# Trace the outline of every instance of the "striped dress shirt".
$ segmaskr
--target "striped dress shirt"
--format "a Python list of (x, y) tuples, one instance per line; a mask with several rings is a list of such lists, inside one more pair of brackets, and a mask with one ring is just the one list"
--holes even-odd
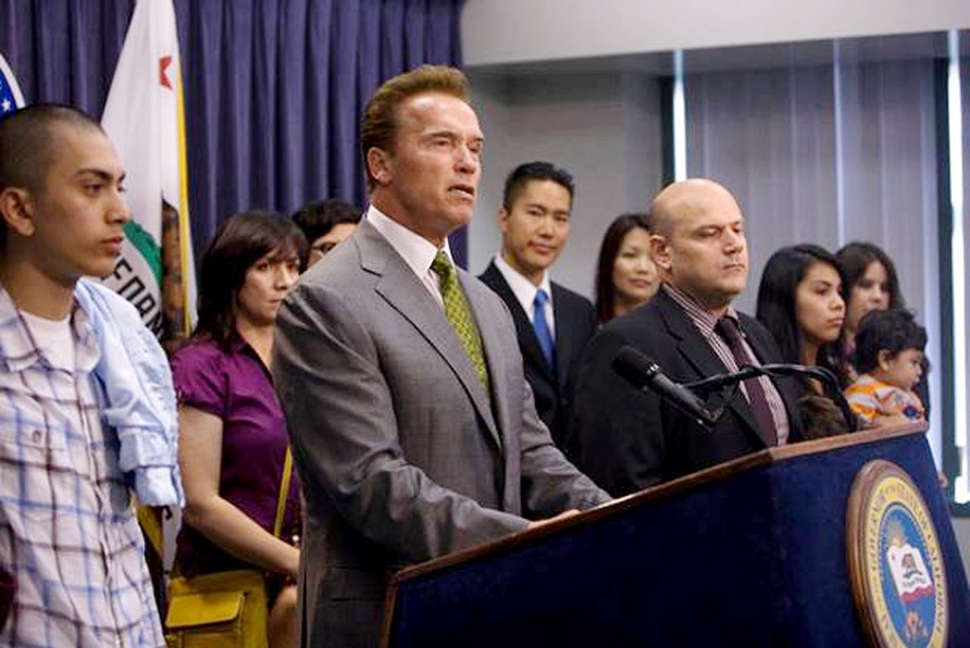
[(94, 332), (84, 311), (75, 307), (71, 322), (75, 346), (75, 371), (55, 368), (35, 341), (26, 322), (4, 289), (0, 286), (0, 566), (16, 574), (18, 585), (13, 607), (0, 636), (0, 646), (111, 647), (162, 647), (165, 643), (144, 558), (144, 544), (130, 491), (118, 467), (119, 440), (113, 429), (100, 423), (101, 394), (92, 373), (101, 355)]

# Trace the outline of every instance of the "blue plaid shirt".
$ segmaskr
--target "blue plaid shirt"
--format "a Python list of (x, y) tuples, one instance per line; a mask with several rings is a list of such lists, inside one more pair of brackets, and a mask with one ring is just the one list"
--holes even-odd
[(0, 646), (157, 647), (165, 645), (144, 556), (144, 543), (129, 490), (118, 467), (119, 442), (115, 430), (100, 423), (102, 394), (91, 373), (101, 356), (86, 312), (76, 307), (71, 322), (75, 345), (75, 371), (54, 368), (34, 340), (23, 318), (4, 289), (0, 286), (0, 565), (17, 575), (18, 588), (8, 621), (0, 634)]

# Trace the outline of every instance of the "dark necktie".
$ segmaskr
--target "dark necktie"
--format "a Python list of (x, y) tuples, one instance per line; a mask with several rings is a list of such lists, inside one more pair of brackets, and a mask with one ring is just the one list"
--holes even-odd
[(547, 322), (545, 312), (545, 304), (550, 300), (545, 290), (539, 289), (536, 293), (533, 304), (534, 306), (534, 312), (533, 327), (544, 357), (549, 368), (555, 371), (555, 343)]
[[(744, 381), (747, 394), (747, 399), (757, 424), (763, 433), (763, 438), (769, 439), (772, 446), (777, 445), (777, 431), (764, 389), (758, 378), (751, 378)], [(746, 365), (754, 364), (743, 344), (741, 334), (734, 320), (728, 317), (722, 317), (717, 323), (715, 330), (728, 345), (739, 368)]]
[(469, 305), (459, 283), (455, 269), (444, 251), (438, 251), (430, 269), (439, 276), (440, 283), (439, 287), (445, 310), (446, 317), (469, 356), (486, 394), (490, 394), (489, 378), (480, 334)]

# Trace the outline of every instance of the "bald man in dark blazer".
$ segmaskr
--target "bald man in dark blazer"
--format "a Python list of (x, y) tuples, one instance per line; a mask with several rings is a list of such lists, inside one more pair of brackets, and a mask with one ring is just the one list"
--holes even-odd
[(659, 292), (649, 303), (604, 325), (587, 348), (577, 380), (575, 421), (570, 446), (578, 466), (615, 496), (633, 492), (766, 448), (801, 440), (801, 430), (795, 406), (795, 384), (789, 379), (760, 378), (737, 391), (712, 430), (675, 409), (652, 391), (634, 388), (611, 367), (619, 350), (628, 345), (651, 358), (672, 381), (683, 383), (739, 369), (724, 328), (730, 322), (739, 335), (746, 365), (780, 362), (780, 354), (771, 335), (759, 322), (735, 310), (730, 303), (747, 286), (748, 258), (743, 212), (734, 197), (722, 186), (710, 180), (695, 179), (671, 184), (654, 199), (650, 214), (656, 230), (651, 236), (651, 253), (665, 280)]

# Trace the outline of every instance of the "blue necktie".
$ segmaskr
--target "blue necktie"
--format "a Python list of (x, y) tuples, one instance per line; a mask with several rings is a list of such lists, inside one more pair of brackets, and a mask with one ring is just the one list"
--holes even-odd
[(546, 319), (545, 310), (545, 305), (548, 301), (549, 297), (545, 291), (541, 289), (536, 294), (533, 302), (534, 308), (534, 312), (533, 327), (544, 357), (550, 369), (555, 369), (555, 343)]

